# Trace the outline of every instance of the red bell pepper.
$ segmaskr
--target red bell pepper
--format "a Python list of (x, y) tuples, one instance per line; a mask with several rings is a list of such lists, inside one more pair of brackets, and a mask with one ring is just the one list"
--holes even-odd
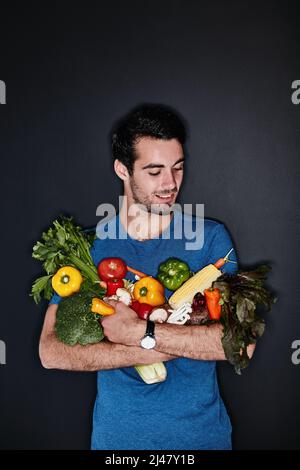
[(124, 286), (124, 281), (121, 279), (115, 279), (117, 280), (107, 281), (107, 288), (106, 295), (108, 296), (115, 295), (118, 288), (123, 288)]
[(130, 308), (134, 310), (141, 319), (147, 320), (149, 316), (153, 309), (153, 306), (150, 305), (145, 303), (141, 303), (135, 300), (131, 303)]

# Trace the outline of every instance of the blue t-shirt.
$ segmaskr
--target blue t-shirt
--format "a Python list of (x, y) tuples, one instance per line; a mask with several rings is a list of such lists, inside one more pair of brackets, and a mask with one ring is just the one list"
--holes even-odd
[[(216, 373), (216, 362), (183, 358), (178, 358), (165, 363), (167, 378), (164, 382), (146, 385), (133, 367), (99, 371), (97, 375), (97, 395), (94, 408), (93, 418), (92, 449), (113, 450), (168, 450), (231, 449), (231, 424), (219, 391)], [(131, 266), (150, 275), (156, 276), (158, 265), (170, 257), (176, 257), (186, 261), (193, 273), (224, 256), (233, 246), (231, 239), (223, 224), (208, 219), (204, 219), (204, 243), (202, 249), (196, 250), (186, 250), (186, 238), (174, 239), (176, 224), (180, 223), (173, 217), (170, 227), (170, 239), (165, 239), (163, 234), (153, 239), (141, 241), (132, 238), (125, 232), (117, 214), (116, 219), (117, 234), (121, 236), (116, 239), (95, 240), (91, 253), (95, 266), (104, 257), (121, 257)], [(228, 263), (222, 268), (222, 272), (233, 273), (238, 269), (236, 264)], [(50, 303), (59, 303), (59, 296), (54, 295)], [(229, 259), (236, 261), (236, 255), (233, 250)], [(125, 278), (134, 280), (134, 276), (129, 272)], [(167, 299), (171, 293), (166, 291)]]

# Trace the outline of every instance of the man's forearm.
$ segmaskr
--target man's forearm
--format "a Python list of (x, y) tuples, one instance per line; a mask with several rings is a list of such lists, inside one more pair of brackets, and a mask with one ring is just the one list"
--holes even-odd
[[(177, 325), (165, 323), (155, 325), (155, 333), (156, 341), (155, 350), (166, 354), (200, 360), (209, 360), (213, 361), (222, 360), (226, 360), (226, 358), (222, 343), (223, 332), (223, 328), (220, 323), (207, 326), (203, 325)], [(102, 325), (105, 335), (112, 343), (133, 346), (138, 346), (142, 337), (145, 333), (145, 321), (138, 318), (133, 310), (129, 308), (121, 302), (111, 300), (110, 302), (116, 310), (116, 314), (106, 317), (102, 321)], [(247, 349), (248, 357), (252, 357), (255, 345), (250, 344)]]
[(165, 353), (172, 354), (176, 354), (179, 356), (199, 360), (224, 360), (226, 359), (221, 340), (223, 334), (223, 330), (221, 324), (215, 324), (208, 326), (202, 326), (196, 325), (192, 326), (165, 324), (159, 325), (158, 323), (155, 330), (156, 340), (156, 350)]
[(99, 343), (83, 346), (79, 345), (71, 346), (66, 345), (57, 339), (54, 328), (55, 328), (57, 305), (50, 305), (46, 313), (42, 334), (40, 339), (39, 352), (42, 364), (45, 368), (70, 370), (79, 371), (94, 371), (139, 365), (145, 365), (168, 360), (173, 359), (173, 357), (157, 351), (149, 351), (142, 349), (139, 345), (135, 346), (128, 346), (120, 344), (115, 344), (104, 340)]
[(157, 362), (169, 360), (173, 358), (157, 351), (149, 351), (145, 350), (140, 347), (128, 346), (111, 343), (105, 340), (97, 344), (93, 344), (84, 346), (79, 345), (71, 346), (66, 345), (57, 340), (55, 333), (51, 333), (46, 338), (42, 338), (40, 344), (40, 357), (44, 367), (50, 369), (58, 369), (78, 371), (94, 371), (134, 366), (135, 365), (145, 365)]
[[(193, 359), (204, 360), (226, 360), (222, 344), (223, 329), (221, 324), (213, 324), (209, 326), (191, 325), (177, 325), (165, 323), (161, 324), (156, 323), (155, 330), (156, 343), (155, 350), (164, 353)], [(112, 342), (116, 344), (122, 344), (132, 346), (138, 346), (142, 337), (145, 333), (145, 321), (138, 318), (133, 310), (129, 308), (121, 302), (111, 300), (110, 302), (116, 310), (116, 314), (102, 319), (102, 325), (106, 337)]]

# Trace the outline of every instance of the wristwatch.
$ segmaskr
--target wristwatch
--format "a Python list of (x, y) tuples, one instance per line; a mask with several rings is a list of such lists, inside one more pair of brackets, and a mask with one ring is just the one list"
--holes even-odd
[(140, 344), (142, 348), (147, 349), (152, 349), (155, 347), (156, 343), (155, 335), (154, 334), (155, 324), (153, 321), (149, 320), (147, 320), (147, 325), (146, 332), (144, 336), (141, 340)]

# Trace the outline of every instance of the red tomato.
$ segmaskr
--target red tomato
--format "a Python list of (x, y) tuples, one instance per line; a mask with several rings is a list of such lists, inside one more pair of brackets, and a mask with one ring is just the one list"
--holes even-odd
[(109, 281), (116, 280), (124, 278), (127, 272), (127, 267), (125, 262), (120, 258), (104, 258), (98, 265), (98, 273), (101, 280), (105, 281)]

